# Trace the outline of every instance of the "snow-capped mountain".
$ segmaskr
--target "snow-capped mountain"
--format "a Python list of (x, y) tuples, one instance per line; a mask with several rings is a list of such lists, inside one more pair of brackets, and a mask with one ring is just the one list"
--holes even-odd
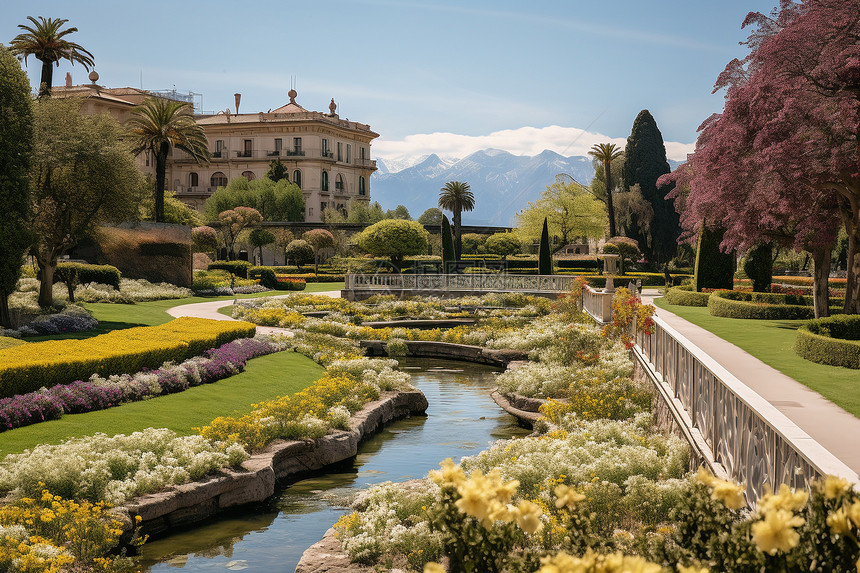
[[(442, 157), (434, 154), (417, 157), (400, 156), (396, 158), (376, 157), (378, 169), (371, 178), (371, 200), (377, 201), (386, 209), (392, 209), (400, 204), (405, 205), (413, 217), (417, 218), (428, 208), (437, 206), (440, 190), (448, 180), (468, 182), (475, 197), (475, 211), (463, 213), (463, 224), (515, 226), (515, 214), (540, 197), (541, 192), (554, 182), (557, 174), (566, 173), (584, 185), (590, 184), (594, 174), (592, 158), (585, 156), (565, 157), (548, 149), (535, 156), (518, 156), (499, 149), (483, 149), (461, 159)], [(673, 170), (680, 163), (669, 160), (670, 166)]]

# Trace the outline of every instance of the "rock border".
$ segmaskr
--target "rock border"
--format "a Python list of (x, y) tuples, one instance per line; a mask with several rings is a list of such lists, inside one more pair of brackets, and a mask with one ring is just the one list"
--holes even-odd
[(409, 416), (423, 414), (429, 405), (420, 389), (396, 392), (386, 392), (377, 400), (368, 403), (350, 418), (349, 430), (336, 430), (317, 440), (277, 440), (261, 452), (253, 455), (241, 465), (243, 470), (223, 469), (219, 473), (201, 480), (180, 485), (158, 492), (137, 497), (111, 511), (125, 523), (125, 528), (128, 532), (139, 515), (141, 534), (156, 535), (208, 519), (226, 510), (264, 501), (273, 495), (278, 481), (303, 475), (355, 456), (362, 441), (389, 423)]

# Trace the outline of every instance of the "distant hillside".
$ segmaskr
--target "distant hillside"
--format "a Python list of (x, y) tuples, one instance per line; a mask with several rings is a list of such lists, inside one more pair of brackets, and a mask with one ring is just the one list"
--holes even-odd
[[(476, 199), (476, 209), (472, 212), (463, 214), (463, 224), (513, 225), (516, 212), (526, 207), (528, 202), (536, 200), (547, 186), (553, 183), (557, 174), (567, 173), (584, 185), (590, 184), (594, 173), (590, 157), (577, 156), (565, 157), (548, 149), (535, 156), (519, 156), (496, 149), (484, 149), (462, 159), (442, 158), (435, 154), (418, 158), (377, 159), (378, 170), (371, 178), (371, 199), (378, 202), (386, 209), (402, 204), (408, 208), (412, 216), (416, 218), (428, 208), (436, 206), (440, 189), (446, 182), (454, 180), (469, 182)], [(679, 162), (670, 161), (673, 170)]]

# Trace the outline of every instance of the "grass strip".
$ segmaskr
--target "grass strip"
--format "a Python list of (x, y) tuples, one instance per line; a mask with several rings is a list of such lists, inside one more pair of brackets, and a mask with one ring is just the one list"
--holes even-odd
[(793, 351), (797, 329), (807, 321), (803, 320), (762, 320), (727, 318), (711, 316), (707, 308), (670, 305), (662, 298), (656, 298), (653, 303), (658, 307), (667, 310), (692, 323), (737, 346), (777, 370), (810, 388), (860, 419), (860, 393), (858, 389), (858, 370), (814, 363), (804, 359)]
[(64, 416), (60, 419), (11, 430), (0, 434), (0, 457), (25, 450), (40, 444), (57, 444), (70, 438), (94, 434), (100, 432), (110, 435), (121, 433), (126, 434), (151, 427), (172, 429), (181, 435), (195, 434), (192, 428), (206, 425), (218, 416), (242, 414), (252, 411), (252, 404), (296, 392), (307, 387), (322, 376), (323, 368), (308, 358), (296, 352), (284, 351), (250, 360), (243, 373), (214, 383), (190, 388), (183, 392), (127, 404), (105, 410)]

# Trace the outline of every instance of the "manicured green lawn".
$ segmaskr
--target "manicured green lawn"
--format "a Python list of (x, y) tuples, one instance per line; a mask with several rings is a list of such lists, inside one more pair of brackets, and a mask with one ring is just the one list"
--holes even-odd
[(218, 416), (249, 412), (253, 403), (300, 391), (319, 379), (323, 371), (322, 367), (300, 354), (289, 350), (250, 360), (244, 373), (214, 383), (192, 388), (185, 391), (95, 412), (65, 416), (61, 419), (38, 424), (0, 433), (0, 458), (10, 453), (16, 453), (43, 443), (56, 444), (67, 439), (101, 432), (109, 435), (126, 434), (151, 427), (171, 429), (184, 436), (195, 433), (192, 428), (205, 425)]
[[(219, 297), (195, 297), (137, 303), (132, 305), (104, 303), (86, 303), (82, 305), (93, 313), (94, 317), (99, 321), (99, 326), (94, 330), (85, 332), (27, 338), (27, 342), (73, 338), (81, 339), (103, 334), (112, 330), (140, 326), (151, 326), (165, 323), (174, 318), (165, 312), (172, 307), (195, 303), (249, 298), (257, 298), (285, 293), (277, 292), (266, 292), (253, 294)], [(343, 289), (344, 282), (332, 282), (330, 283), (308, 283), (305, 291), (310, 293)]]
[(841, 367), (822, 365), (803, 359), (794, 352), (793, 347), (797, 328), (806, 321), (800, 320), (758, 320), (723, 318), (711, 316), (706, 307), (687, 307), (667, 304), (663, 298), (656, 298), (655, 305), (679, 316), (734, 344), (777, 370), (814, 390), (860, 419), (860, 371)]

